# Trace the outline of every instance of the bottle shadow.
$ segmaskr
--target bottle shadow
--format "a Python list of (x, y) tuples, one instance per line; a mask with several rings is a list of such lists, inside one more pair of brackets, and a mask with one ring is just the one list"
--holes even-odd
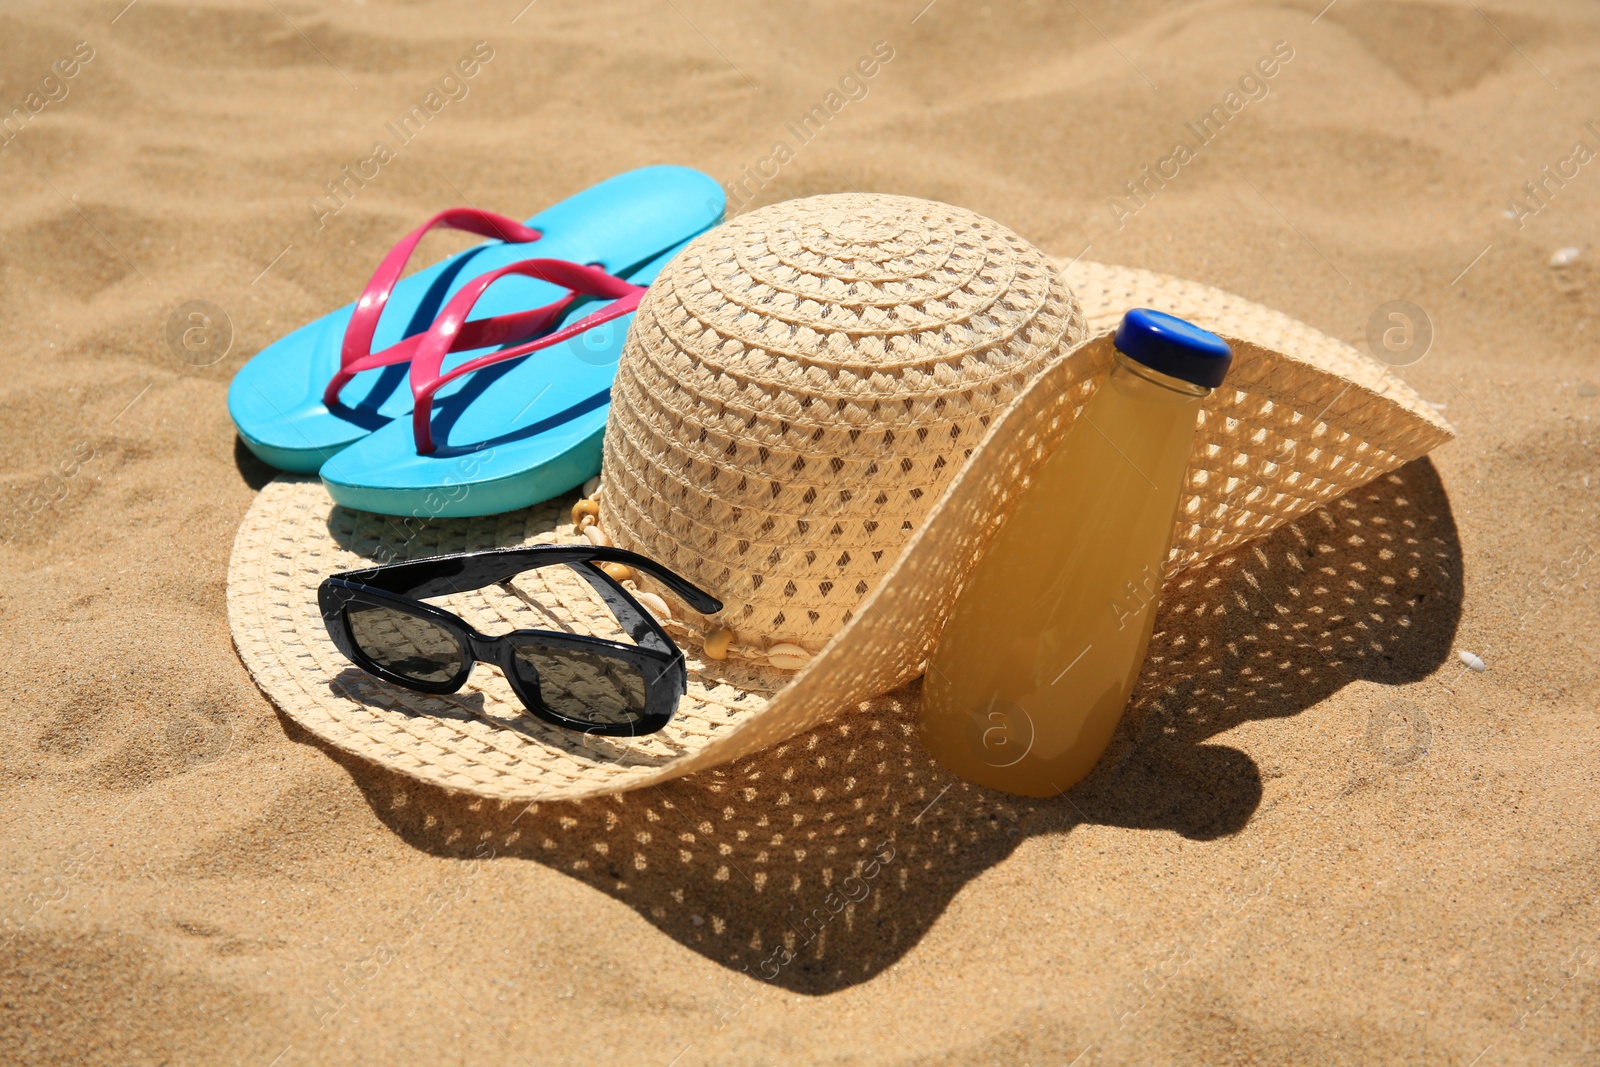
[[(438, 855), (526, 858), (565, 873), (627, 905), (674, 939), (720, 964), (801, 994), (822, 995), (871, 979), (910, 950), (967, 882), (998, 863), (1028, 836), (1067, 833), (1082, 823), (1167, 831), (1202, 840), (1237, 833), (1262, 801), (1262, 773), (1247, 753), (1209, 739), (1244, 722), (1294, 716), (1358, 679), (1393, 685), (1424, 679), (1449, 656), (1462, 605), (1462, 553), (1447, 497), (1431, 461), (1420, 460), (1227, 555), (1189, 569), (1167, 583), (1146, 665), (1113, 746), (1088, 780), (1054, 800), (1014, 797), (965, 783), (934, 762), (917, 742), (917, 682), (780, 745), (725, 766), (638, 791), (584, 801), (509, 806), (398, 778), (327, 746), (320, 746), (346, 767), (380, 819), (413, 847)], [(285, 718), (292, 737), (319, 744)]]

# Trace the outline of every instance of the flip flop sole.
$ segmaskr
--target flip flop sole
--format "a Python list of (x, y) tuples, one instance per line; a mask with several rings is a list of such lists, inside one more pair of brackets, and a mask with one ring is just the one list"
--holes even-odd
[[(372, 343), (377, 351), (424, 330), (454, 292), (481, 273), (531, 257), (565, 259), (624, 275), (722, 220), (725, 194), (711, 177), (684, 166), (650, 166), (615, 176), (546, 209), (526, 223), (545, 235), (539, 242), (519, 244), (486, 242), (417, 272), (395, 286)], [(345, 404), (331, 411), (323, 402), (322, 392), (338, 368), (343, 337), (354, 307), (352, 303), (300, 328), (263, 349), (240, 369), (229, 388), (229, 408), (242, 442), (263, 461), (288, 472), (313, 473), (348, 446), (412, 411), (405, 364), (362, 371), (340, 393)], [(507, 314), (542, 305), (566, 295), (559, 286), (520, 276), (498, 283), (478, 304), (474, 318)], [(446, 371), (476, 354), (462, 351), (447, 358)], [(457, 393), (463, 383), (452, 383), (441, 395)]]

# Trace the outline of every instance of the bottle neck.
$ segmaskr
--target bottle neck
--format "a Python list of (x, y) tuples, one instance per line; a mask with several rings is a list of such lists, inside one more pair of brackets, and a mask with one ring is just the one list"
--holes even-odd
[(1157, 371), (1135, 360), (1118, 350), (1114, 350), (1115, 364), (1112, 371), (1112, 380), (1120, 385), (1131, 385), (1134, 378), (1187, 399), (1199, 399), (1208, 396), (1213, 392), (1211, 388), (1195, 384)]

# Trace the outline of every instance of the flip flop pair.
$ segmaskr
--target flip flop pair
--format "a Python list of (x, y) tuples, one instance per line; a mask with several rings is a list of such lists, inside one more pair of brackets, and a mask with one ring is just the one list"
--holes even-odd
[[(383, 259), (359, 300), (295, 331), (259, 352), (236, 374), (229, 391), (229, 409), (245, 447), (275, 468), (319, 474), (336, 502), (365, 511), (426, 517), (493, 514), (526, 506), (565, 492), (598, 472), (612, 377), (634, 308), (648, 284), (686, 242), (722, 220), (725, 196), (714, 179), (688, 168), (658, 165), (617, 175), (522, 222), (468, 207), (443, 211), (403, 238)], [(422, 237), (440, 226), (473, 233), (491, 240), (399, 280)]]

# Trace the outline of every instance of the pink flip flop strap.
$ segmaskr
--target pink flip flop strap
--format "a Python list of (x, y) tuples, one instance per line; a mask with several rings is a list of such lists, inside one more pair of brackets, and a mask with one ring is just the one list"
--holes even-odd
[[(490, 365), (514, 359), (563, 343), (595, 326), (635, 311), (646, 289), (599, 269), (555, 259), (530, 259), (479, 275), (455, 294), (420, 339), (411, 358), (410, 381), (414, 398), (413, 429), (418, 454), (429, 455), (436, 449), (431, 433), (432, 400), (437, 391), (448, 383)], [(467, 317), (490, 284), (513, 273), (568, 287), (574, 294), (558, 304), (566, 308), (580, 295), (613, 300), (611, 304), (551, 334), (462, 363), (447, 373), (440, 374), (445, 354), (469, 347), (459, 341), (475, 323), (467, 323)]]
[[(392, 354), (392, 358), (372, 362), (371, 344), (383, 311), (396, 283), (419, 242), (430, 230), (442, 226), (512, 243), (530, 243), (543, 237), (539, 231), (507, 217), (474, 208), (453, 208), (440, 212), (407, 235), (389, 251), (373, 274), (359, 298), (344, 335), (341, 350), (341, 366), (325, 389), (324, 402), (330, 409), (338, 404), (340, 391), (358, 371), (404, 361), (414, 349), (416, 342), (408, 339), (380, 354)], [(508, 323), (506, 329), (512, 331), (506, 337), (526, 336), (537, 328), (526, 328), (527, 322)], [(523, 313), (524, 320), (533, 321), (532, 313)], [(501, 342), (484, 340), (483, 345)]]
[[(503, 344), (508, 341), (541, 333), (562, 317), (578, 297), (575, 293), (537, 309), (467, 322), (461, 328), (450, 348), (452, 352)], [(341, 372), (350, 376), (363, 371), (410, 361), (417, 347), (427, 335), (423, 332), (406, 338), (387, 348), (352, 361)]]

